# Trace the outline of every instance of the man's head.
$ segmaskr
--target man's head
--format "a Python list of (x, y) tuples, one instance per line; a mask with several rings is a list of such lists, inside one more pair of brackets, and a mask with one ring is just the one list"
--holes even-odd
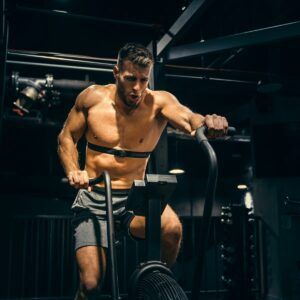
[(153, 57), (150, 51), (145, 47), (139, 44), (129, 43), (119, 50), (117, 65), (114, 68), (114, 76), (116, 80), (117, 90), (118, 95), (125, 105), (129, 107), (133, 108), (137, 107), (141, 100), (142, 96), (146, 89), (148, 85), (151, 69), (153, 62)]
[(123, 47), (119, 50), (118, 57), (117, 65), (121, 71), (123, 67), (124, 61), (129, 61), (131, 62), (135, 65), (141, 68), (145, 68), (150, 67), (153, 65), (153, 57), (151, 53), (147, 48), (140, 44), (132, 43), (128, 43)]

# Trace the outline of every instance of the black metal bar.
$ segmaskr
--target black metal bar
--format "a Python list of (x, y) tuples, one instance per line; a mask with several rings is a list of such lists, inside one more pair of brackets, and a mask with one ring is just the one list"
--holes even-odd
[[(163, 174), (167, 172), (168, 170), (168, 148), (167, 133), (165, 128), (154, 151), (151, 157), (151, 166), (154, 171), (153, 173), (158, 173)], [(160, 81), (159, 79), (162, 74), (161, 69), (161, 67), (157, 61), (157, 43), (154, 37), (151, 43), (151, 48), (154, 60), (154, 66), (153, 66), (151, 79), (150, 86), (152, 90), (157, 89), (157, 86)]]
[(139, 244), (137, 243), (135, 243), (135, 265), (137, 266), (140, 261), (140, 257)]
[[(29, 220), (30, 226), (30, 232), (29, 239), (30, 237), (29, 249), (29, 253), (28, 257), (30, 257), (29, 264), (29, 270), (33, 270), (33, 268), (35, 260), (36, 253), (35, 244), (36, 233), (35, 230), (35, 223), (36, 225), (35, 219), (31, 218), (33, 219)], [(33, 271), (32, 273), (33, 273), (31, 277), (29, 277), (31, 280), (28, 282), (31, 287), (34, 280), (35, 275)], [(26, 277), (28, 278), (28, 276)]]
[(146, 223), (146, 247), (147, 251), (146, 258), (147, 261), (161, 261), (161, 243), (160, 239), (161, 225), (161, 201), (158, 199), (154, 199), (150, 197), (147, 200)]
[(223, 67), (231, 61), (239, 54), (244, 50), (244, 48), (241, 48), (237, 49), (231, 53), (227, 54), (229, 53), (224, 54), (224, 53), (219, 57), (209, 64), (207, 67), (210, 68), (214, 67), (215, 68), (219, 66), (219, 67)]
[(36, 241), (35, 250), (36, 248), (35, 263), (35, 270), (34, 274), (35, 278), (34, 287), (34, 294), (36, 298), (38, 296), (39, 282), (39, 265), (40, 247), (40, 231), (41, 221), (38, 217), (36, 222), (37, 224)]
[(196, 132), (196, 137), (198, 142), (207, 156), (210, 162), (209, 165), (209, 176), (207, 181), (207, 185), (204, 205), (203, 212), (200, 240), (200, 248), (199, 250), (194, 273), (192, 292), (192, 300), (196, 300), (199, 299), (200, 295), (201, 280), (204, 266), (206, 249), (207, 247), (210, 229), (210, 224), (216, 185), (217, 181), (218, 172), (218, 168), (216, 155), (213, 149), (207, 140), (204, 134), (204, 128), (198, 128)]
[(5, 11), (6, 7), (5, 4), (5, 0), (2, 0), (1, 5), (1, 14), (2, 20), (1, 22), (3, 27), (1, 32), (2, 36), (0, 37), (1, 41), (0, 46), (0, 96), (0, 146), (2, 143), (3, 120), (4, 110), (5, 93), (6, 81), (6, 67), (7, 55), (9, 36), (9, 26)]
[(12, 219), (9, 224), (10, 225), (9, 228), (10, 231), (9, 236), (9, 245), (8, 268), (8, 272), (7, 279), (8, 277), (7, 290), (7, 297), (10, 298), (11, 286), (12, 288), (11, 284), (13, 280), (12, 281), (13, 268), (12, 270), (13, 264), (13, 258), (14, 240), (14, 223)]
[(122, 289), (124, 291), (126, 290), (127, 282), (127, 243), (126, 236), (123, 236), (122, 240), (123, 252), (122, 250), (123, 266), (123, 277), (122, 284), (123, 282)]
[(84, 65), (88, 65), (102, 67), (106, 67), (113, 68), (115, 64), (116, 63), (100, 62), (92, 61), (75, 59), (71, 58), (60, 57), (54, 56), (41, 55), (22, 53), (16, 53), (10, 51), (9, 50), (7, 54), (9, 59), (11, 55), (17, 58), (33, 59), (37, 59), (53, 61), (60, 62), (68, 63), (68, 62), (72, 63), (76, 63)]
[(165, 74), (165, 77), (180, 79), (189, 79), (201, 80), (212, 81), (229, 83), (233, 83), (242, 84), (250, 88), (255, 88), (256, 90), (258, 82), (256, 81), (247, 81), (234, 79), (218, 78), (203, 76), (193, 76), (189, 75), (171, 74), (167, 74), (169, 73)]
[(51, 295), (52, 291), (51, 292), (52, 284), (52, 280), (53, 262), (53, 246), (54, 234), (54, 230), (53, 219), (48, 220), (49, 224), (49, 230), (48, 234), (49, 244), (48, 248), (49, 252), (48, 263), (49, 268), (48, 271), (48, 278), (47, 285), (48, 295)]
[(66, 219), (62, 219), (64, 220), (61, 220), (61, 232), (60, 230), (61, 236), (61, 268), (60, 273), (61, 277), (60, 282), (60, 293), (62, 297), (63, 295), (64, 287), (65, 283), (64, 279), (65, 275), (64, 273), (65, 261), (65, 239), (66, 241), (65, 234), (65, 225)]
[[(48, 251), (47, 244), (48, 233), (47, 230), (47, 220), (48, 219), (45, 218), (41, 219), (41, 231), (42, 233), (40, 237), (40, 243), (41, 247), (40, 248), (41, 258), (40, 262), (42, 263), (39, 267), (40, 272), (43, 269), (40, 266), (44, 266), (42, 267), (47, 268), (47, 263), (46, 259), (43, 259), (45, 254), (47, 258), (48, 256), (48, 254), (47, 249)], [(43, 274), (43, 279), (42, 277), (43, 282), (42, 287), (43, 285), (43, 291), (46, 287), (46, 282), (48, 274)], [(40, 294), (41, 290), (40, 285), (39, 287), (38, 285), (39, 292)], [(41, 284), (41, 280), (39, 277), (39, 284)]]
[(111, 73), (112, 71), (112, 69), (97, 68), (89, 67), (73, 66), (69, 65), (51, 64), (45, 63), (29, 62), (12, 60), (9, 60), (5, 61), (9, 64), (24, 65), (32, 66), (36, 66), (52, 68), (58, 68), (67, 69), (80, 70), (98, 72), (106, 72)]
[(22, 246), (23, 250), (22, 255), (22, 264), (21, 268), (22, 272), (21, 283), (21, 295), (19, 296), (24, 297), (25, 295), (25, 287), (26, 269), (27, 250), (27, 245), (28, 227), (28, 220), (25, 219), (23, 222), (24, 222), (23, 229), (24, 229), (24, 233)]
[(109, 260), (109, 265), (111, 273), (111, 281), (112, 299), (114, 300), (118, 300), (120, 299), (119, 290), (117, 270), (117, 264), (115, 246), (115, 236), (114, 227), (113, 212), (112, 201), (111, 180), (109, 174), (106, 170), (103, 173), (105, 185), (105, 195), (107, 214), (107, 234), (108, 238)]
[(230, 50), (236, 48), (241, 48), (263, 44), (272, 43), (287, 39), (295, 38), (299, 37), (300, 33), (300, 21), (288, 23), (264, 28), (231, 35), (217, 38), (210, 40), (183, 45), (171, 48), (167, 55), (167, 59), (171, 61), (172, 60), (182, 59), (207, 54), (223, 51)]
[(152, 90), (156, 89), (155, 88), (157, 72), (156, 73), (157, 61), (156, 62), (157, 54), (157, 45), (156, 40), (153, 39), (148, 46), (148, 48), (152, 53), (153, 59), (154, 61), (153, 66), (151, 72), (151, 76), (149, 81), (149, 85)]
[(82, 20), (89, 22), (98, 23), (104, 23), (114, 25), (112, 24), (119, 25), (133, 27), (145, 29), (150, 30), (156, 30), (157, 26), (156, 24), (151, 24), (141, 23), (129, 21), (119, 20), (104, 18), (95, 17), (77, 14), (66, 12), (67, 11), (53, 10), (37, 9), (35, 8), (25, 7), (17, 5), (15, 10), (25, 13), (30, 13), (44, 15), (57, 16), (65, 18), (70, 18)]
[(157, 55), (162, 56), (167, 49), (177, 40), (188, 30), (195, 20), (197, 20), (200, 14), (203, 13), (208, 6), (208, 3), (212, 1), (208, 0), (193, 0), (189, 5), (175, 22), (170, 28), (164, 36), (158, 41), (157, 48)]
[(56, 57), (67, 58), (75, 59), (85, 61), (96, 61), (101, 62), (105, 61), (106, 62), (110, 62), (115, 64), (117, 62), (117, 58), (107, 58), (90, 56), (74, 54), (70, 54), (55, 52), (34, 51), (30, 50), (29, 50), (9, 49), (8, 52), (9, 55), (22, 54), (27, 55), (25, 54), (36, 56), (34, 57), (39, 58), (39, 56), (44, 56), (56, 58)]
[(5, 0), (2, 0), (1, 3), (1, 10), (0, 14), (1, 12), (0, 31), (0, 44), (3, 44), (4, 42), (5, 33), (6, 21), (5, 11), (6, 7), (5, 4)]
[[(167, 71), (175, 70), (180, 71), (201, 72), (199, 73), (204, 74), (207, 76), (222, 76), (226, 77), (231, 76), (231, 77), (236, 76), (236, 78), (247, 78), (248, 80), (252, 79), (266, 79), (264, 78), (270, 79), (270, 75), (273, 79), (273, 77), (279, 78), (277, 74), (273, 74), (260, 72), (231, 69), (214, 68), (208, 67), (201, 67), (182, 65), (169, 64), (165, 64), (164, 66)], [(197, 74), (196, 72), (195, 75)]]

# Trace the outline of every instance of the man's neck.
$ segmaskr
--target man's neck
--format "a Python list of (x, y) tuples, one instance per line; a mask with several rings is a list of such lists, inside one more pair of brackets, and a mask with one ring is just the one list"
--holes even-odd
[(131, 114), (137, 110), (143, 102), (144, 101), (146, 96), (147, 96), (147, 92), (145, 91), (143, 92), (140, 100), (137, 106), (132, 107), (132, 106), (127, 105), (125, 100), (120, 96), (118, 92), (117, 85), (115, 85), (115, 89), (114, 96), (115, 107), (120, 111), (127, 115)]
[(128, 106), (122, 98), (118, 93), (117, 89), (116, 87), (115, 95), (114, 99), (115, 107), (118, 111), (124, 114), (129, 115), (133, 113), (138, 107), (139, 106), (133, 107)]

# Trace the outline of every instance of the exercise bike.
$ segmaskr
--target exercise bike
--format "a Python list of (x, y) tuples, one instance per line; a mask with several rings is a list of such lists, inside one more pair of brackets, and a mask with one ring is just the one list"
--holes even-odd
[[(144, 180), (135, 180), (127, 200), (126, 209), (131, 210), (138, 215), (144, 215), (146, 218), (146, 261), (140, 264), (133, 273), (129, 281), (128, 294), (128, 299), (132, 300), (136, 299), (163, 300), (187, 300), (188, 298), (181, 287), (175, 280), (171, 271), (160, 259), (160, 230), (161, 226), (160, 217), (176, 185), (177, 181), (175, 175), (167, 175), (147, 174)], [(208, 240), (210, 223), (218, 173), (216, 154), (205, 136), (206, 127), (201, 127), (196, 130), (196, 139), (207, 156), (209, 163), (209, 175), (207, 183), (202, 222), (202, 231), (200, 237), (201, 248), (195, 267), (191, 300), (195, 300), (199, 299), (200, 291), (200, 285)], [(111, 299), (116, 300), (121, 300), (118, 283), (115, 243), (114, 223), (113, 216), (111, 185), (109, 173), (104, 171), (100, 177), (90, 180), (88, 185), (94, 185), (104, 181), (105, 191), (106, 195), (108, 246), (109, 252), (108, 262), (111, 272), (111, 287), (112, 295)], [(235, 128), (229, 128), (228, 133), (234, 132)]]

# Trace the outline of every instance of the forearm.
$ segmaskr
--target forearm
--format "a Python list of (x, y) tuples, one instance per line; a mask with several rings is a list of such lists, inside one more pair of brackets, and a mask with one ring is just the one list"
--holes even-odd
[(192, 113), (190, 117), (189, 118), (189, 123), (191, 128), (191, 132), (190, 133), (194, 132), (196, 129), (204, 125), (205, 121), (205, 117), (203, 115), (195, 113)]
[(170, 93), (163, 92), (158, 95), (162, 97), (161, 112), (162, 116), (166, 118), (171, 125), (187, 134), (195, 135), (196, 129), (205, 125), (208, 129), (210, 137), (215, 137), (224, 136), (228, 127), (228, 123), (225, 117), (219, 116), (215, 114), (209, 115), (208, 114), (204, 116), (200, 114), (192, 112), (189, 108), (179, 103), (179, 101)]
[(80, 169), (80, 168), (78, 160), (78, 151), (76, 145), (72, 140), (59, 138), (58, 143), (58, 155), (60, 159), (62, 165), (67, 176), (71, 171), (75, 171)]

